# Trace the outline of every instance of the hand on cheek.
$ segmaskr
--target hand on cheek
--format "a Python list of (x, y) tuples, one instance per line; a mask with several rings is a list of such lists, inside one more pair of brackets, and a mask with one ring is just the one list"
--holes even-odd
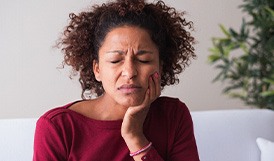
[(160, 76), (158, 72), (155, 72), (154, 74), (150, 76), (149, 81), (149, 88), (148, 86), (150, 100), (149, 102), (151, 103), (160, 96), (161, 92), (160, 81)]
[(150, 76), (148, 82), (148, 88), (146, 91), (143, 102), (140, 105), (136, 106), (129, 107), (125, 114), (123, 121), (122, 128), (122, 135), (130, 134), (130, 133), (134, 135), (133, 133), (137, 134), (138, 133), (142, 133), (143, 128), (142, 130), (143, 123), (149, 110), (150, 105), (153, 101), (159, 97), (161, 93), (160, 82), (160, 77), (158, 73), (159, 72), (156, 72)]
[(131, 152), (138, 150), (143, 147), (149, 143), (143, 133), (143, 124), (149, 109), (151, 103), (160, 96), (161, 91), (160, 84), (160, 77), (159, 75), (156, 71), (154, 74), (149, 77), (148, 84), (148, 88), (145, 94), (144, 100), (141, 104), (137, 106), (129, 107), (125, 114), (122, 125), (121, 130), (121, 134), (125, 141), (128, 147)]
[(146, 109), (148, 110), (150, 106), (150, 104), (160, 96), (161, 92), (160, 81), (160, 77), (158, 72), (156, 72), (150, 76), (148, 80), (148, 88), (145, 94), (143, 102), (139, 105), (140, 109), (138, 110)]

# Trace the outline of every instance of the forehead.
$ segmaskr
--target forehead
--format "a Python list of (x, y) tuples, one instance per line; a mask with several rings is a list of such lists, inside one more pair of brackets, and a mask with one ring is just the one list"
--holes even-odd
[(117, 27), (108, 32), (102, 44), (102, 47), (107, 45), (116, 44), (114, 45), (118, 47), (121, 46), (126, 46), (135, 48), (142, 47), (146, 47), (155, 48), (156, 46), (154, 42), (152, 40), (150, 35), (148, 31), (142, 28), (133, 26), (120, 26), (122, 27)]

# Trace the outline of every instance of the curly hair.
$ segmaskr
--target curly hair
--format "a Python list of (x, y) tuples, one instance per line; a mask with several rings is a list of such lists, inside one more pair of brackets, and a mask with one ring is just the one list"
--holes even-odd
[(64, 64), (71, 66), (74, 73), (79, 73), (80, 75), (79, 81), (82, 87), (82, 98), (85, 99), (85, 93), (94, 94), (98, 96), (102, 95), (104, 91), (102, 83), (97, 81), (94, 74), (92, 65), (94, 61), (98, 61), (98, 52), (108, 32), (117, 27), (126, 26), (136, 26), (147, 30), (153, 41), (158, 47), (160, 60), (163, 66), (161, 74), (161, 86), (162, 90), (166, 85), (171, 85), (179, 82), (178, 75), (180, 73), (190, 64), (190, 59), (196, 57), (193, 45), (195, 41), (189, 32), (194, 29), (192, 21), (188, 21), (183, 17), (186, 13), (176, 11), (175, 8), (167, 6), (164, 2), (160, 0), (155, 3), (148, 3), (143, 0), (117, 0), (114, 2), (104, 3), (101, 5), (94, 5), (87, 11), (82, 12), (77, 15), (73, 13), (69, 14), (70, 20), (69, 24), (65, 29), (58, 45), (64, 54)]

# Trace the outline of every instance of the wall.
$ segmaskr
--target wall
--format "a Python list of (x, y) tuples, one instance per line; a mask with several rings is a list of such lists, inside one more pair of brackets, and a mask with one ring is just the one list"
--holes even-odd
[[(68, 0), (49, 0), (45, 1), (27, 0), (23, 1), (17, 0), (2, 0), (0, 8), (0, 67), (1, 71), (0, 88), (0, 118), (37, 117), (51, 108), (56, 106), (65, 104), (72, 101), (80, 99), (80, 86), (76, 79), (69, 80), (69, 69), (58, 69), (62, 61), (62, 53), (53, 47), (62, 30), (67, 23), (69, 12), (78, 12), (87, 8), (88, 4), (100, 1)], [(223, 84), (218, 83), (212, 84), (212, 80), (217, 73), (207, 62), (208, 49), (211, 45), (211, 36), (222, 36), (218, 26), (221, 23), (227, 26), (238, 27), (241, 21), (241, 12), (237, 7), (243, 1), (237, 0), (212, 0), (208, 1), (200, 0), (185, 0), (175, 1), (169, 0), (165, 2), (174, 6), (178, 9), (182, 11), (186, 10), (188, 19), (193, 21), (195, 25), (195, 32), (194, 34), (198, 41), (196, 48), (196, 52), (198, 56), (180, 77), (181, 79), (180, 84), (175, 87), (168, 87), (163, 91), (163, 95), (168, 95), (180, 98), (183, 101), (189, 106), (190, 110), (207, 110), (237, 108), (247, 108), (238, 100), (230, 99), (221, 93)]]

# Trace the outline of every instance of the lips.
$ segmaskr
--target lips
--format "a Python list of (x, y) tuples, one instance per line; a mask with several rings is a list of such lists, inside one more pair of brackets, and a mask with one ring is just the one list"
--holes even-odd
[(119, 87), (118, 86), (118, 90), (122, 92), (123, 93), (133, 93), (138, 92), (141, 88), (141, 86), (133, 84), (125, 84), (123, 85)]

